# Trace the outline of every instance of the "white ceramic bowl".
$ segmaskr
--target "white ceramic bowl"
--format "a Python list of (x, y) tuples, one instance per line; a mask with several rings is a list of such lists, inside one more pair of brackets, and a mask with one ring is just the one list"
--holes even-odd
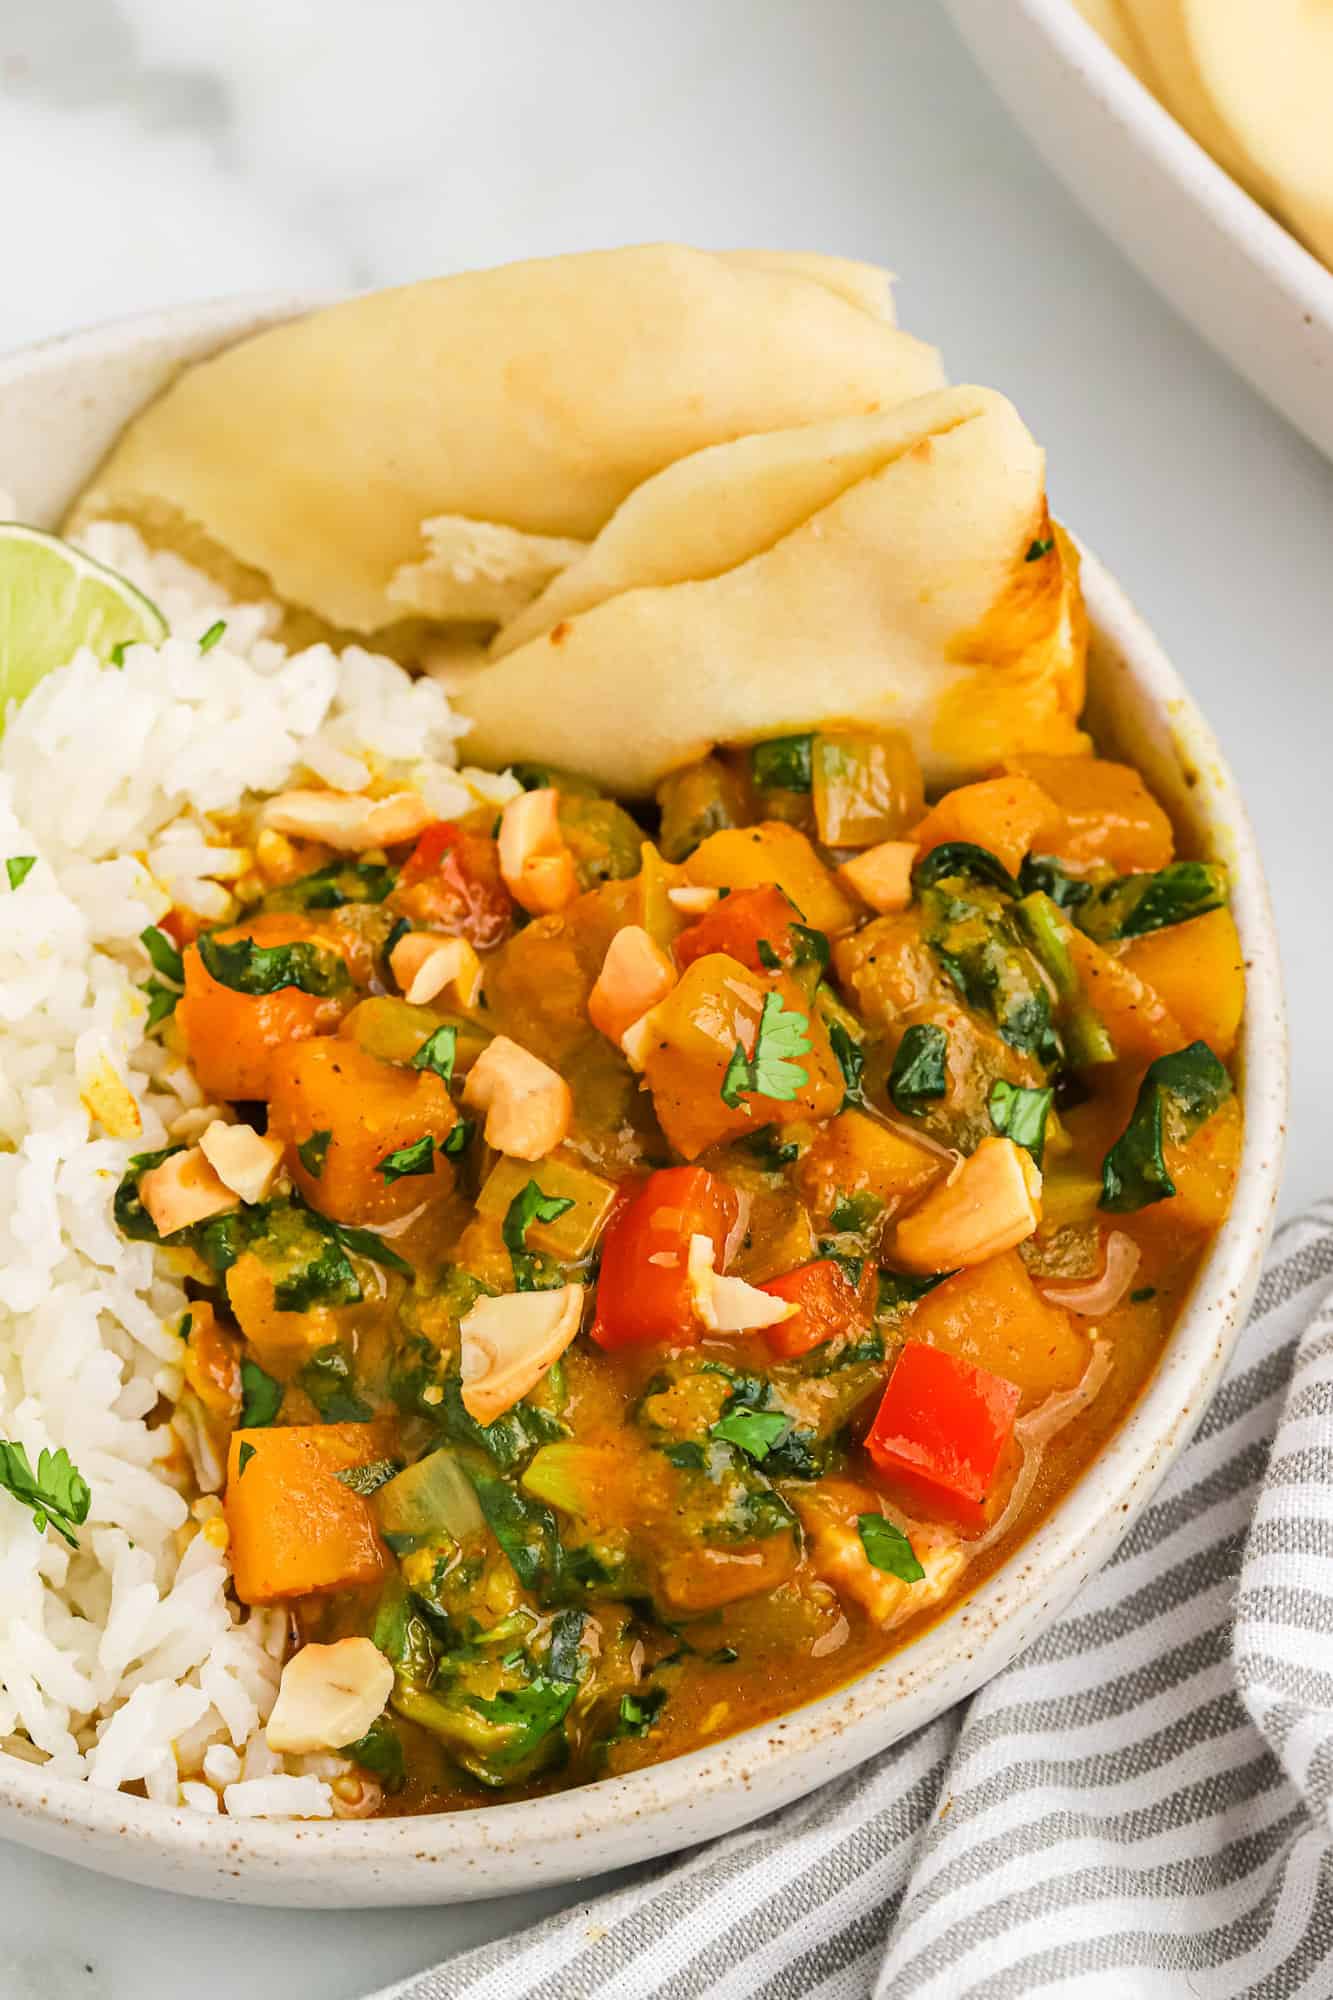
[(1101, 227), (1188, 322), (1320, 449), (1333, 458), (1333, 275), (1211, 159), (1114, 55), (1068, 0), (944, 0), (945, 7), (993, 85), (1044, 157)]
[[(1101, 741), (1136, 760), (1184, 830), (1233, 869), (1235, 909), (1250, 975), (1243, 1053), (1246, 1139), (1235, 1203), (1155, 1377), (1108, 1450), (1010, 1564), (906, 1652), (820, 1702), (675, 1761), (548, 1798), (429, 1818), (365, 1823), (233, 1823), (45, 1777), (39, 1769), (0, 1755), (0, 1834), (108, 1873), (159, 1887), (254, 1903), (341, 1907), (460, 1900), (568, 1880), (681, 1848), (755, 1819), (891, 1744), (979, 1686), (1044, 1629), (1118, 1543), (1192, 1432), (1223, 1369), (1256, 1282), (1279, 1180), (1286, 1095), (1285, 1036), (1279, 962), (1262, 872), (1243, 807), (1215, 743), (1176, 675), (1114, 582), (1091, 557), (1084, 574), (1094, 633), (1091, 711)], [(0, 363), (0, 478), (29, 518), (54, 522), (123, 423), (181, 364), (299, 309), (298, 300), (220, 304), (129, 322), (51, 343)]]

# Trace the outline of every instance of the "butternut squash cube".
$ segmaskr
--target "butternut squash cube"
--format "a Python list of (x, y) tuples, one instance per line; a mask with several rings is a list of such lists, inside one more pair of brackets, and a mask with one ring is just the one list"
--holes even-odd
[(1224, 1060), (1234, 1050), (1244, 1004), (1244, 959), (1234, 920), (1228, 909), (1217, 909), (1182, 923), (1169, 926), (1126, 944), (1120, 960), (1154, 992), (1179, 1024), (1184, 1044), (1201, 1038)]
[[(347, 1035), (297, 1043), (275, 1054), (271, 1070), (270, 1132), (285, 1141), (291, 1178), (310, 1205), (335, 1220), (354, 1225), (386, 1222), (411, 1212), (427, 1199), (445, 1196), (453, 1186), (453, 1166), (438, 1150), (457, 1122), (457, 1112), (444, 1081), (433, 1072), (379, 1062)], [(418, 1146), (423, 1157), (419, 1167), (407, 1154)], [(329, 1135), (320, 1155), (319, 1139)]]
[(373, 1583), (391, 1563), (367, 1501), (339, 1480), (336, 1473), (392, 1455), (392, 1424), (373, 1422), (237, 1430), (231, 1438), (224, 1504), (236, 1593), (243, 1603), (255, 1605)]
[(1089, 1359), (1090, 1342), (1065, 1310), (1048, 1304), (1037, 1291), (1016, 1249), (960, 1271), (927, 1294), (915, 1309), (910, 1320), (910, 1336), (1014, 1383), (1023, 1393), (1023, 1407), (1033, 1407), (1054, 1392), (1070, 1389), (1080, 1380)]

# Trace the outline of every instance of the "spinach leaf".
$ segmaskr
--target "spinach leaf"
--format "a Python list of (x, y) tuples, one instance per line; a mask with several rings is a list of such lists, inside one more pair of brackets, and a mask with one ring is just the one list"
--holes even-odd
[(569, 1434), (556, 1417), (522, 1401), (486, 1426), (469, 1416), (461, 1401), (461, 1379), (453, 1374), (444, 1380), (444, 1401), (433, 1410), (445, 1435), (453, 1442), (478, 1447), (501, 1472), (515, 1471), (543, 1444), (558, 1441)]
[(397, 871), (384, 864), (336, 860), (294, 881), (272, 890), (263, 898), (261, 908), (266, 911), (298, 911), (329, 910), (351, 904), (380, 904), (395, 886)]
[(841, 1021), (832, 1020), (827, 1023), (831, 1048), (842, 1072), (844, 1083), (844, 1099), (842, 1108), (864, 1106), (866, 1102), (863, 1080), (865, 1057), (863, 1049)]
[(915, 1554), (908, 1536), (885, 1516), (877, 1513), (866, 1513), (858, 1517), (857, 1526), (863, 1548), (868, 1559), (874, 1567), (908, 1584), (924, 1579), (925, 1571)]
[(128, 1239), (191, 1249), (216, 1273), (221, 1274), (234, 1264), (267, 1212), (261, 1207), (236, 1209), (179, 1230), (166, 1239), (161, 1237), (138, 1196), (142, 1175), (185, 1148), (178, 1144), (131, 1157), (113, 1199), (113, 1220)]
[(621, 1697), (616, 1724), (611, 1741), (643, 1736), (653, 1727), (668, 1699), (667, 1690), (659, 1687), (642, 1687)]
[(1072, 910), (1088, 900), (1095, 890), (1092, 883), (1070, 873), (1058, 859), (1050, 856), (1028, 855), (1021, 864), (1018, 880), (1020, 892), (1023, 897), (1036, 893), (1045, 893), (1059, 909)]
[(396, 1252), (391, 1249), (377, 1233), (367, 1229), (355, 1228), (339, 1223), (329, 1223), (332, 1233), (348, 1252), (361, 1256), (409, 1278), (413, 1275), (412, 1266)]
[(882, 1211), (884, 1204), (880, 1197), (868, 1191), (862, 1191), (852, 1194), (840, 1194), (830, 1213), (829, 1220), (831, 1228), (837, 1232), (860, 1233), (868, 1229)]
[(955, 841), (944, 843), (930, 850), (912, 869), (913, 892), (919, 897), (923, 891), (950, 877), (960, 877), (986, 884), (1012, 897), (1019, 895), (1019, 885), (1000, 860), (991, 851), (971, 842)]
[(563, 1550), (555, 1515), (547, 1506), (523, 1494), (503, 1478), (473, 1474), (473, 1484), (486, 1521), (523, 1587), (538, 1597), (539, 1601), (548, 1602), (558, 1595), (563, 1569)]
[(1138, 937), (1226, 906), (1229, 893), (1227, 870), (1218, 864), (1182, 860), (1154, 873), (1130, 875), (1102, 886), (1078, 908), (1075, 919), (1081, 929), (1100, 942)]
[(377, 1779), (387, 1793), (392, 1794), (400, 1790), (405, 1782), (406, 1770), (403, 1744), (395, 1726), (387, 1717), (381, 1716), (374, 1721), (367, 1732), (356, 1742), (343, 1747), (341, 1754), (351, 1759)]
[(948, 1039), (944, 1030), (935, 1024), (913, 1024), (906, 1029), (894, 1057), (888, 1084), (890, 1098), (899, 1112), (909, 1116), (919, 1114), (931, 1101), (941, 1099), (948, 1090)]
[(584, 1661), (581, 1643), (587, 1616), (581, 1609), (571, 1608), (558, 1612), (552, 1621), (545, 1667), (546, 1677), (555, 1682), (577, 1682), (581, 1677)]
[(337, 953), (308, 941), (263, 947), (247, 936), (224, 943), (216, 933), (205, 933), (197, 943), (204, 968), (217, 983), (248, 996), (265, 996), (290, 987), (319, 998), (344, 992), (351, 983), (347, 967)]
[(954, 1273), (944, 1272), (927, 1276), (915, 1276), (881, 1268), (878, 1277), (876, 1319), (892, 1326), (923, 1297)]
[(1034, 956), (1017, 935), (1012, 905), (1005, 902), (994, 887), (983, 883), (971, 888), (955, 876), (922, 890), (923, 935), (940, 965), (967, 1005), (995, 1020), (998, 1032), (1011, 1046), (1051, 1063), (1059, 1055), (1059, 1042), (1053, 1031), (1050, 994)]
[(298, 1380), (325, 1423), (368, 1422), (374, 1417), (373, 1408), (358, 1395), (353, 1385), (353, 1371), (350, 1357), (342, 1347), (334, 1342), (312, 1354), (300, 1371)]
[(797, 734), (773, 739), (753, 745), (750, 752), (751, 777), (758, 790), (784, 790), (809, 793), (812, 788), (812, 752), (813, 736), (809, 734)]
[(1099, 1206), (1113, 1213), (1129, 1213), (1176, 1194), (1164, 1154), (1167, 1140), (1182, 1144), (1231, 1095), (1232, 1085), (1225, 1066), (1201, 1039), (1180, 1050), (1156, 1059), (1146, 1071), (1127, 1128), (1107, 1153), (1103, 1163), (1103, 1192)]
[(302, 1312), (317, 1304), (344, 1305), (361, 1302), (362, 1287), (336, 1233), (336, 1226), (295, 1197), (288, 1203), (271, 1202), (256, 1218), (247, 1239), (248, 1248), (261, 1260), (273, 1281), (275, 1309), (285, 1312)]
[(735, 1445), (757, 1463), (768, 1459), (771, 1450), (792, 1428), (791, 1419), (779, 1411), (739, 1407), (729, 1411), (711, 1426), (709, 1435), (715, 1439)]
[(997, 1134), (1010, 1137), (1016, 1144), (1027, 1149), (1039, 1167), (1042, 1161), (1047, 1123), (1054, 1097), (1053, 1088), (1038, 1089), (1015, 1085), (998, 1078), (991, 1088), (988, 1104), (991, 1120)]
[(577, 1694), (577, 1683), (556, 1681), (540, 1674), (520, 1689), (501, 1688), (494, 1697), (466, 1696), (467, 1707), (506, 1734), (504, 1742), (491, 1746), (485, 1754), (485, 1769), (474, 1768), (474, 1774), (491, 1783), (502, 1783), (521, 1765), (528, 1761), (542, 1741), (560, 1727)]
[(253, 1360), (246, 1358), (241, 1364), (242, 1404), (239, 1421), (240, 1427), (247, 1429), (271, 1426), (279, 1413), (285, 1394), (284, 1385), (270, 1376)]
[(830, 946), (828, 938), (824, 932), (799, 922), (793, 922), (788, 926), (793, 945), (792, 960), (794, 967), (813, 963), (822, 969), (828, 966), (830, 958)]
[(458, 1031), (456, 1025), (445, 1023), (431, 1033), (412, 1057), (410, 1067), (419, 1070), (428, 1070), (439, 1076), (446, 1085), (451, 1082), (456, 1060)]

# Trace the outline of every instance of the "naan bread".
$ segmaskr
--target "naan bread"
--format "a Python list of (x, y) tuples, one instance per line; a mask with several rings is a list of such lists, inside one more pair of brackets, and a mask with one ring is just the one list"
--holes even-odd
[(893, 327), (886, 274), (842, 259), (763, 252), (728, 255), (656, 246), (556, 258), (448, 277), (351, 300), (258, 335), (187, 371), (127, 431), (74, 510), (73, 526), (98, 517), (126, 518), (222, 572), (257, 571), (280, 597), (340, 629), (368, 634), (407, 620), (496, 621), (510, 617), (595, 536), (629, 493), (668, 464), (711, 444), (842, 415), (882, 411), (943, 383), (936, 352)]
[(753, 437), (704, 450), (656, 475), (630, 496), (588, 549), (495, 639), (493, 667), (469, 676), (457, 700), (473, 723), (468, 754), (490, 764), (526, 758), (583, 770), (617, 793), (641, 794), (718, 742), (739, 743), (846, 720), (907, 729), (931, 783), (956, 784), (1017, 750), (1079, 751), (1086, 636), (1072, 548), (1052, 535), (1044, 493), (1044, 458), (1008, 401), (986, 389), (958, 388), (924, 396), (893, 410)]

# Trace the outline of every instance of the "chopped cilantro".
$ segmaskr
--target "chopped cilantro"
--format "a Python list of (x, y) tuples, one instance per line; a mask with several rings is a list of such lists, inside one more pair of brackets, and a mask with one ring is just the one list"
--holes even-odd
[(41, 1450), (35, 1474), (22, 1443), (0, 1440), (0, 1485), (25, 1507), (31, 1508), (33, 1524), (40, 1534), (50, 1525), (73, 1548), (80, 1546), (73, 1529), (86, 1521), (91, 1503), (91, 1490), (64, 1450)]
[(1055, 545), (1053, 537), (1033, 539), (1026, 552), (1025, 562), (1030, 563), (1035, 562), (1051, 552)]
[(140, 933), (140, 939), (156, 972), (179, 985), (184, 982), (184, 970), (182, 954), (168, 933), (158, 926), (150, 925)]
[(200, 937), (198, 949), (206, 971), (217, 983), (250, 996), (264, 996), (288, 987), (322, 998), (341, 992), (349, 983), (349, 975), (342, 959), (336, 953), (308, 941), (263, 947), (247, 936), (224, 943), (214, 932)]
[(297, 1146), (297, 1154), (300, 1164), (311, 1178), (317, 1180), (321, 1178), (332, 1138), (332, 1130), (324, 1129), (313, 1132)]
[(256, 1455), (256, 1448), (247, 1441), (243, 1440), (239, 1445), (237, 1463), (237, 1477), (238, 1481), (243, 1477), (249, 1465)]
[(5, 863), (6, 873), (11, 891), (16, 891), (21, 887), (36, 864), (37, 857), (30, 855), (8, 857)]
[(148, 997), (148, 1007), (144, 1031), (150, 1033), (165, 1020), (172, 1015), (181, 997), (178, 991), (155, 978), (151, 978), (139, 989)]
[(865, 1065), (865, 1055), (861, 1045), (841, 1022), (834, 1020), (827, 1024), (831, 1048), (842, 1072), (844, 1083), (844, 1107), (864, 1105), (866, 1100), (862, 1081)]
[(792, 1428), (790, 1419), (780, 1411), (739, 1407), (731, 1410), (712, 1425), (709, 1434), (713, 1438), (736, 1446), (757, 1462), (762, 1462), (777, 1443)]
[(991, 1120), (996, 1132), (1012, 1139), (1015, 1144), (1028, 1150), (1037, 1165), (1041, 1166), (1048, 1119), (1054, 1097), (1053, 1088), (1036, 1089), (1012, 1084), (1003, 1079), (997, 1079), (992, 1086), (988, 1102)]
[(756, 942), (756, 951), (762, 967), (767, 970), (776, 972), (781, 969), (782, 962), (777, 952), (771, 943), (767, 939), (761, 938)]
[(353, 1254), (359, 1255), (410, 1278), (413, 1274), (411, 1265), (383, 1241), (381, 1237), (371, 1230), (334, 1223), (331, 1232), (344, 1249)]
[(454, 1072), (457, 1048), (457, 1027), (446, 1022), (433, 1031), (411, 1059), (411, 1067), (418, 1070), (428, 1070), (439, 1076), (446, 1085), (450, 1083)]
[(272, 1424), (280, 1410), (285, 1394), (284, 1385), (267, 1374), (256, 1362), (247, 1358), (241, 1364), (242, 1402), (240, 1417), (240, 1427), (248, 1429), (266, 1427)]
[(794, 1101), (809, 1072), (793, 1058), (809, 1053), (808, 1017), (795, 1009), (786, 1009), (778, 992), (769, 992), (765, 997), (756, 1032), (753, 1057), (748, 1057), (738, 1041), (730, 1061), (720, 1091), (723, 1102), (734, 1109), (745, 1094), (766, 1096), (782, 1102)]
[(526, 1238), (529, 1227), (536, 1222), (550, 1223), (574, 1206), (572, 1198), (546, 1195), (536, 1180), (529, 1180), (509, 1204), (502, 1226), (502, 1238), (510, 1254), (516, 1289), (523, 1292), (540, 1289), (538, 1282), (540, 1271), (538, 1260), (527, 1247)]
[(459, 1119), (441, 1145), (441, 1151), (450, 1158), (458, 1157), (465, 1150), (475, 1131), (474, 1120)]
[(433, 1172), (435, 1144), (433, 1136), (428, 1133), (416, 1140), (394, 1149), (377, 1162), (377, 1171), (383, 1176), (386, 1186), (404, 1178), (428, 1175)]
[(223, 620), (217, 620), (207, 629), (198, 642), (199, 652), (202, 656), (212, 650), (222, 639), (227, 629), (227, 622)]
[(643, 1736), (653, 1726), (668, 1698), (666, 1690), (661, 1688), (646, 1688), (634, 1693), (627, 1693), (621, 1698), (616, 1734), (619, 1738)]

